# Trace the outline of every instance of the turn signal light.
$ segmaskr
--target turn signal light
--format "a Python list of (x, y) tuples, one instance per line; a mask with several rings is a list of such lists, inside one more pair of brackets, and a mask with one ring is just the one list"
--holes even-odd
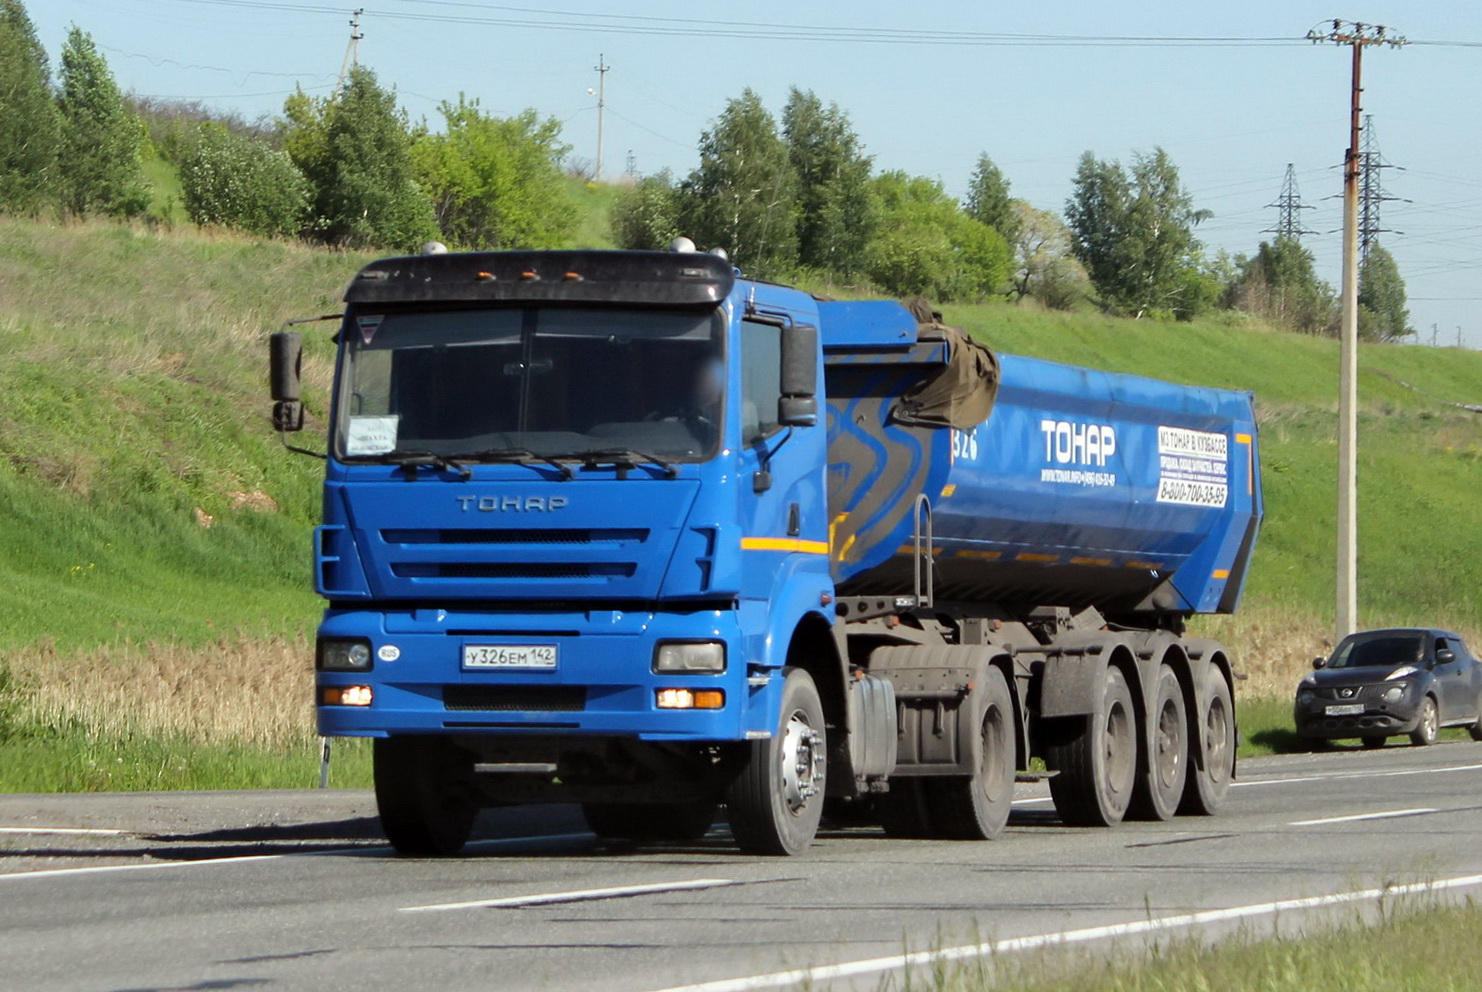
[(670, 709), (720, 709), (724, 707), (724, 691), (716, 689), (695, 690), (682, 688), (668, 688), (657, 690), (656, 702), (657, 708)]
[(364, 707), (372, 705), (373, 692), (371, 687), (367, 685), (325, 687), (321, 689), (321, 701), (323, 705)]

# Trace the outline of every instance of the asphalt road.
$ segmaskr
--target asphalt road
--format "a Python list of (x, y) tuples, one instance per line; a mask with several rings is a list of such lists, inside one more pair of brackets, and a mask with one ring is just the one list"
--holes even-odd
[(1470, 742), (1270, 758), (1245, 762), (1224, 814), (1099, 830), (1062, 828), (1041, 785), (1025, 786), (1005, 838), (990, 843), (895, 841), (867, 828), (826, 830), (804, 859), (762, 859), (733, 854), (723, 826), (700, 844), (633, 849), (599, 845), (571, 809), (555, 807), (487, 814), (466, 857), (449, 861), (400, 859), (382, 847), (369, 794), (348, 791), (35, 796), (0, 796), (0, 989), (11, 990), (453, 990), (655, 990), (698, 986), (707, 992), (799, 986), (791, 970), (818, 966), (813, 987), (874, 988), (908, 953), (997, 942), (1001, 951), (1036, 946), (1048, 940), (1146, 940), (1149, 934), (1287, 925), (1311, 912), (1348, 913), (1378, 905), (1374, 887), (1444, 881), (1457, 896), (1482, 892), (1482, 746)]

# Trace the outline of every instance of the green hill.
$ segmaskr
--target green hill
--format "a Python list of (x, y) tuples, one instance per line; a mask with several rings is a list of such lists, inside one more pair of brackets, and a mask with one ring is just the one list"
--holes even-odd
[[(0, 491), (9, 525), (0, 529), (0, 578), (10, 594), (0, 616), (0, 769), (0, 788), (92, 788), (285, 782), (275, 751), (312, 765), (310, 639), (320, 606), (309, 587), (309, 533), (318, 509), (319, 462), (283, 451), (267, 422), (265, 338), (284, 318), (331, 313), (362, 256), (236, 237), (86, 224), (59, 225), (0, 218)], [(1242, 616), (1201, 622), (1235, 647), (1256, 677), (1246, 688), (1285, 694), (1299, 665), (1327, 637), (1332, 589), (1336, 343), (1229, 323), (1154, 324), (990, 306), (950, 308), (947, 316), (1003, 350), (1184, 382), (1253, 390), (1260, 412), (1268, 515)], [(1471, 556), (1482, 543), (1482, 517), (1471, 508), (1482, 483), (1482, 418), (1446, 402), (1482, 403), (1482, 354), (1371, 345), (1362, 354), (1361, 594), (1364, 622), (1428, 622), (1482, 631), (1482, 606)], [(330, 327), (310, 328), (306, 365), (311, 429), (322, 428), (331, 358)], [(587, 193), (600, 209), (610, 199), (600, 187)]]

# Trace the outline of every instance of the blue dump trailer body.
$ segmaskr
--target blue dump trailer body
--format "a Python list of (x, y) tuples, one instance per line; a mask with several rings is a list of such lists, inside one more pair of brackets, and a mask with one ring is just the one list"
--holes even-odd
[[(899, 401), (931, 368), (946, 365), (949, 341), (920, 341), (914, 319), (895, 304), (823, 304), (821, 308), (829, 377), (830, 482), (836, 581), (847, 591), (897, 588), (912, 553), (914, 501), (923, 493), (931, 499), (938, 597), (1128, 609), (1143, 604), (1174, 613), (1230, 613), (1238, 602), (1260, 515), (1254, 416), (1249, 394), (1185, 386), (1000, 353), (997, 389), (986, 421), (942, 429), (901, 423)], [(849, 335), (863, 323), (869, 335)]]
[[(1234, 774), (1233, 660), (1220, 644), (1184, 635), (1189, 615), (1235, 611), (1262, 515), (1256, 432), (1249, 394), (1182, 386), (993, 352), (925, 311), (883, 302), (834, 302), (742, 277), (716, 256), (681, 252), (560, 252), (418, 256), (372, 262), (351, 282), (339, 334), (322, 521), (315, 535), (315, 587), (328, 601), (316, 648), (318, 720), (324, 735), (374, 737), (377, 798), (388, 837), (404, 853), (449, 854), (463, 845), (478, 807), (521, 802), (579, 801), (597, 834), (641, 841), (700, 837), (722, 814), (743, 850), (796, 855), (809, 845), (825, 808), (909, 836), (992, 837), (1004, 827), (1014, 775), (1043, 758), (1063, 820), (1089, 826), (1217, 809)], [(285, 431), (301, 427), (297, 333), (274, 336), (274, 419)]]

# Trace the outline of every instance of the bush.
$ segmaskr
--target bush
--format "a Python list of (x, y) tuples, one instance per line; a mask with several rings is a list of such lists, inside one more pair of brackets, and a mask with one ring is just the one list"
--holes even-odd
[(184, 151), (179, 171), (185, 208), (193, 223), (228, 226), (264, 236), (288, 236), (301, 230), (310, 205), (309, 182), (284, 152), (276, 151), (259, 141), (232, 133), (219, 123), (207, 122), (198, 126), (196, 140)]

